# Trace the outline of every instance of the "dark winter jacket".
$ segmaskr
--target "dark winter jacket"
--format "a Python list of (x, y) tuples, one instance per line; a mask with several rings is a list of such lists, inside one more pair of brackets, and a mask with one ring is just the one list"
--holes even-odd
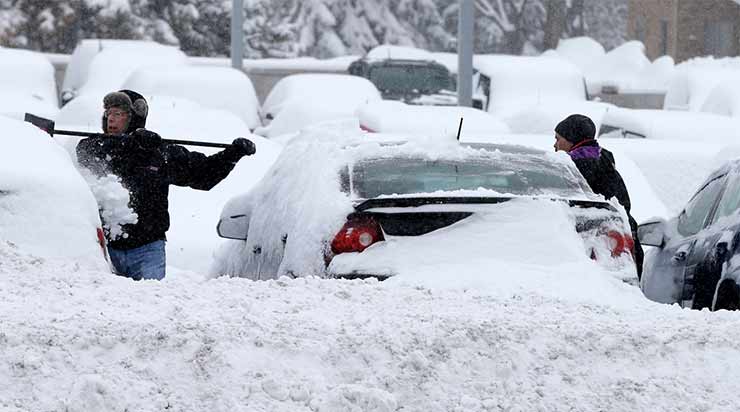
[(641, 275), (642, 268), (643, 252), (637, 236), (637, 223), (631, 215), (631, 202), (627, 189), (621, 176), (615, 167), (615, 162), (613, 154), (607, 150), (600, 147), (595, 138), (583, 141), (575, 146), (568, 153), (578, 169), (584, 177), (591, 188), (597, 194), (603, 195), (607, 199), (615, 198), (623, 206), (627, 213), (635, 245), (635, 259), (637, 266), (638, 276)]
[(600, 147), (596, 140), (591, 139), (582, 142), (568, 152), (571, 158), (594, 192), (602, 195), (607, 199), (615, 197), (629, 214), (631, 209), (631, 204), (628, 192), (621, 176), (616, 169), (613, 154), (607, 150)]
[(81, 140), (77, 147), (78, 162), (98, 175), (111, 173), (121, 178), (123, 186), (130, 191), (130, 201), (129, 205), (138, 216), (137, 224), (127, 224), (123, 226), (123, 237), (116, 239), (108, 239), (110, 247), (123, 250), (133, 249), (155, 241), (165, 239), (165, 232), (169, 229), (168, 197), (169, 185), (188, 186), (195, 189), (208, 190), (228, 176), (238, 159), (226, 150), (210, 156), (195, 152), (191, 152), (179, 145), (163, 144), (151, 149), (144, 149), (129, 136), (115, 138), (103, 137), (92, 137)]

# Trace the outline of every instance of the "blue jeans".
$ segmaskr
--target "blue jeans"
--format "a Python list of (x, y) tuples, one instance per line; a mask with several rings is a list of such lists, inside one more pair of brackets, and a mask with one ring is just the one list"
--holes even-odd
[(162, 280), (165, 276), (165, 267), (166, 257), (164, 240), (159, 240), (134, 249), (128, 250), (120, 250), (108, 248), (110, 259), (116, 274), (138, 280), (147, 279)]

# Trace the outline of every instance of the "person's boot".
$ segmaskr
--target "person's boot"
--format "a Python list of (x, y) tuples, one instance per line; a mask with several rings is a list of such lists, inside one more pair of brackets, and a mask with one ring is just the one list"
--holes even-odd
[(740, 290), (734, 279), (726, 278), (720, 281), (717, 287), (712, 308), (713, 311), (724, 309), (727, 310), (738, 310), (740, 307)]

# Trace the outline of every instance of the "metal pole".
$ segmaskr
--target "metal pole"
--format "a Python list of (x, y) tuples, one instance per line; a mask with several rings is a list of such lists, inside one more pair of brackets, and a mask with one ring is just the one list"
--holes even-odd
[(244, 40), (243, 33), (243, 0), (233, 0), (231, 22), (231, 59), (232, 67), (239, 70), (242, 70), (243, 60), (243, 52), (244, 48), (243, 41)]
[(473, 53), (474, 13), (474, 0), (459, 0), (458, 43), (458, 104), (461, 106), (472, 107), (472, 102)]

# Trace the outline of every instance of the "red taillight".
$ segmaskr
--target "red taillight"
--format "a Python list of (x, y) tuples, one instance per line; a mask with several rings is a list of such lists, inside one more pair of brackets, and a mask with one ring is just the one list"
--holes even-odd
[(331, 244), (331, 249), (334, 255), (338, 254), (352, 252), (361, 252), (374, 243), (385, 240), (382, 231), (379, 225), (372, 217), (365, 216), (359, 217), (350, 217), (346, 223), (336, 235)]
[(108, 258), (107, 257), (107, 255), (106, 242), (104, 232), (102, 228), (97, 228), (97, 236), (98, 242), (102, 250), (104, 257)]
[(612, 257), (617, 257), (625, 253), (634, 254), (634, 240), (630, 234), (623, 234), (616, 231), (609, 231), (607, 234)]
[(362, 124), (360, 124), (360, 129), (366, 132), (370, 133), (374, 133), (376, 132), (372, 129)]

